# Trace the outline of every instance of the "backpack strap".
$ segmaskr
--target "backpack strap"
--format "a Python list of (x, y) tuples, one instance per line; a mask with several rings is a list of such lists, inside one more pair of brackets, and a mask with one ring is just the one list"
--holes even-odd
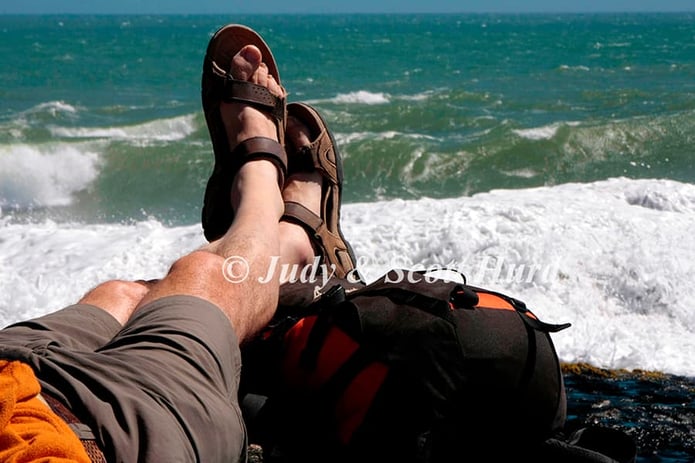
[(390, 287), (369, 289), (352, 293), (347, 297), (362, 296), (381, 296), (386, 297), (396, 304), (409, 305), (428, 312), (434, 315), (441, 315), (449, 311), (451, 307), (460, 308), (473, 308), (478, 304), (479, 300), (477, 293), (485, 293), (499, 297), (509, 303), (516, 311), (527, 326), (536, 330), (549, 333), (554, 333), (570, 327), (571, 323), (556, 324), (546, 323), (533, 316), (524, 302), (501, 293), (471, 286), (465, 284), (456, 284), (450, 292), (448, 301), (435, 297), (431, 297), (421, 293), (394, 285)]
[(92, 463), (106, 463), (105, 457), (102, 451), (96, 442), (96, 438), (90, 428), (79, 420), (71, 411), (58, 400), (43, 391), (41, 394), (42, 399), (46, 402), (55, 414), (65, 421), (68, 425), (79, 438), (89, 458)]
[(477, 293), (486, 293), (501, 298), (510, 304), (521, 317), (522, 321), (528, 326), (536, 330), (548, 333), (554, 333), (565, 329), (571, 326), (571, 323), (554, 324), (543, 322), (534, 316), (523, 301), (517, 299), (501, 293), (471, 286), (472, 287), (468, 287)]

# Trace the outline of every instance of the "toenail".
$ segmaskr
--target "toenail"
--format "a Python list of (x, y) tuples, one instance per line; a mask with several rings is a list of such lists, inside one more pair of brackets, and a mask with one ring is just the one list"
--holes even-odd
[(255, 55), (250, 48), (246, 47), (239, 51), (241, 57), (245, 59), (246, 61), (251, 62), (255, 61), (256, 56)]

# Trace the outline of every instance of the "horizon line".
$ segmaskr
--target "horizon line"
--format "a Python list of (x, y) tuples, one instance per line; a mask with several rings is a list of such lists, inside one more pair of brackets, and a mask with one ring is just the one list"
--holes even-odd
[(226, 11), (214, 12), (77, 12), (73, 11), (55, 12), (10, 12), (0, 11), (0, 16), (42, 16), (65, 15), (122, 16), (203, 16), (226, 15), (261, 16), (323, 16), (346, 15), (557, 15), (561, 14), (574, 15), (635, 14), (695, 14), (695, 7), (691, 10), (609, 10), (589, 11), (573, 10), (563, 11), (559, 10), (551, 11), (532, 10), (526, 11), (406, 11), (392, 12), (388, 11), (380, 12), (252, 12), (230, 12)]

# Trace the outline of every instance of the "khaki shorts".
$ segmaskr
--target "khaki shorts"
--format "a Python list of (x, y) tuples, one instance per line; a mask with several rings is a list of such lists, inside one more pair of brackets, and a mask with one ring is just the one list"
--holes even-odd
[(228, 320), (216, 306), (204, 300), (189, 296), (171, 296), (153, 302), (138, 310), (124, 327), (102, 309), (88, 305), (73, 305), (50, 315), (12, 325), (0, 331), (0, 358), (25, 362), (33, 368), (45, 392), (60, 400), (93, 431), (108, 461), (128, 462), (143, 461), (180, 462), (232, 462), (246, 459), (246, 431), (238, 404), (238, 393), (241, 359), (237, 338)]

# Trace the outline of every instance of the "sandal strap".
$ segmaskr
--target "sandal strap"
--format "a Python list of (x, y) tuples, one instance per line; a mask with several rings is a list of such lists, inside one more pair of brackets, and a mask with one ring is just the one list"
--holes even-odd
[(235, 102), (248, 104), (259, 110), (269, 114), (281, 123), (285, 120), (285, 98), (281, 98), (273, 94), (265, 87), (245, 81), (238, 80), (231, 77), (231, 75), (227, 75), (225, 79), (224, 84), (220, 89), (220, 99), (225, 102), (230, 103)]
[(294, 170), (298, 172), (311, 172), (315, 170), (321, 173), (322, 177), (333, 185), (337, 185), (340, 181), (336, 164), (332, 162), (328, 153), (333, 149), (332, 142), (327, 132), (323, 132), (316, 140), (309, 145), (301, 147), (298, 151), (298, 156), (299, 161), (295, 163)]
[(239, 143), (234, 149), (230, 157), (235, 164), (235, 172), (245, 163), (253, 160), (264, 159), (272, 162), (278, 170), (278, 184), (282, 190), (287, 173), (287, 155), (282, 145), (277, 141), (267, 137), (259, 137), (250, 138)]
[(317, 215), (300, 203), (292, 201), (285, 201), (285, 211), (281, 219), (286, 221), (295, 223), (305, 228), (320, 252), (325, 264), (334, 264), (336, 273), (340, 277), (345, 277), (354, 267), (349, 251), (344, 241), (338, 236), (332, 233), (327, 227), (324, 221)]
[(291, 166), (292, 172), (311, 172), (315, 170), (320, 172), (323, 178), (333, 185), (339, 185), (342, 181), (338, 169), (336, 155), (332, 154), (335, 149), (335, 144), (330, 135), (322, 120), (317, 118), (307, 105), (294, 103), (290, 105), (292, 115), (300, 120), (304, 123), (309, 125), (312, 132), (318, 131), (319, 133), (313, 141), (309, 144), (301, 147), (298, 151), (297, 161)]
[(317, 235), (322, 226), (325, 226), (325, 222), (317, 215), (300, 203), (292, 201), (285, 201), (285, 210), (281, 220), (288, 220), (303, 226), (308, 231), (313, 235)]

